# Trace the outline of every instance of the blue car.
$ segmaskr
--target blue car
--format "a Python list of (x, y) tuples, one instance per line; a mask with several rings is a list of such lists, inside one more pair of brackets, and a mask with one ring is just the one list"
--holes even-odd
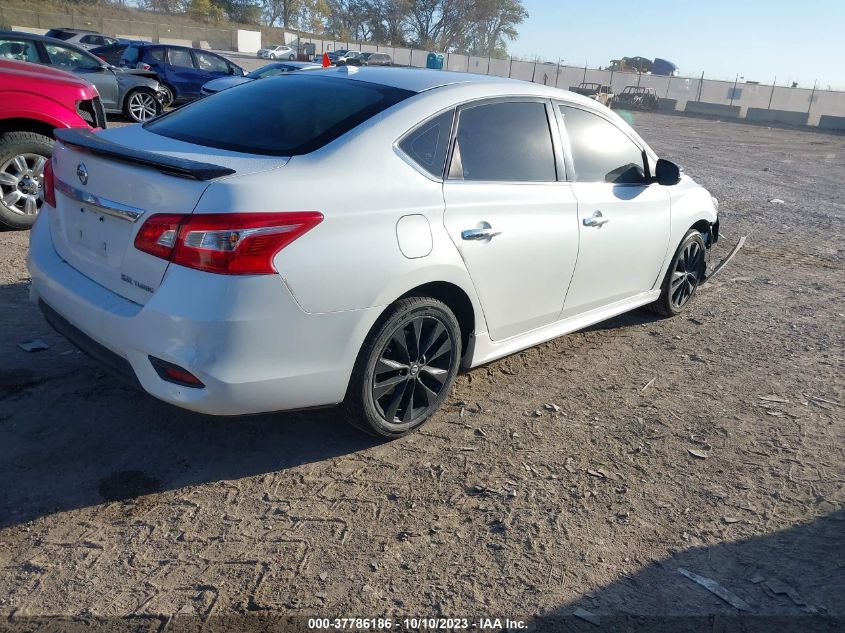
[(180, 46), (144, 43), (127, 46), (120, 59), (120, 66), (143, 69), (155, 72), (161, 85), (167, 93), (166, 105), (192, 100), (199, 97), (202, 86), (211, 80), (227, 76), (243, 77), (246, 73), (244, 69), (221, 56), (206, 50)]

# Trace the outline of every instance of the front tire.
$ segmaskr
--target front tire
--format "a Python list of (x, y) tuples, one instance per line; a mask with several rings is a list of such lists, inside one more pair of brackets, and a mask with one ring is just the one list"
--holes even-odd
[(150, 91), (142, 89), (136, 89), (128, 94), (124, 103), (124, 113), (126, 117), (134, 122), (144, 122), (160, 114), (162, 110), (162, 106), (154, 94)]
[(276, 55), (272, 53), (269, 55), (269, 59), (271, 60), (275, 60), (276, 59)]
[(675, 316), (685, 310), (704, 278), (706, 267), (705, 253), (706, 249), (704, 238), (698, 230), (691, 229), (685, 236), (677, 250), (669, 266), (661, 288), (660, 297), (650, 306), (653, 311), (667, 317)]
[(34, 222), (43, 202), (42, 194), (43, 170), (47, 160), (51, 158), (54, 142), (50, 137), (32, 132), (16, 131), (0, 135), (0, 224), (12, 229), (21, 230), (30, 228)]
[(295, 58), (296, 57), (292, 54), (288, 57), (289, 61), (293, 61)]
[(344, 404), (349, 422), (361, 430), (377, 437), (394, 438), (406, 435), (419, 427), (429, 419), (448, 396), (458, 372), (461, 354), (461, 333), (456, 317), (449, 307), (440, 301), (429, 297), (410, 297), (396, 302), (383, 314), (366, 339), (355, 364)]

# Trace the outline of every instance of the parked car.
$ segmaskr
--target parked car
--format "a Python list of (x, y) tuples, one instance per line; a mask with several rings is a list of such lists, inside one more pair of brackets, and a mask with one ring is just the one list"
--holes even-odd
[(119, 43), (119, 39), (102, 34), (95, 31), (82, 29), (61, 27), (51, 29), (44, 35), (61, 40), (81, 47), (87, 49), (92, 49), (98, 47)]
[(508, 79), (416, 69), (337, 69), (268, 77), (193, 103), (144, 124), (99, 132), (59, 131), (52, 178), (45, 179), (45, 207), (30, 236), (31, 296), (53, 326), (81, 348), (160, 399), (191, 410), (222, 416), (344, 403), (347, 418), (359, 428), (384, 437), (402, 436), (424, 423), (447, 398), (460, 367), (474, 367), (646, 304), (667, 317), (682, 312), (706, 278), (706, 253), (720, 235), (716, 200), (671, 162), (660, 158), (623, 119), (593, 100), (551, 87)]
[(224, 77), (210, 81), (201, 88), (201, 96), (204, 97), (221, 91), (228, 88), (255, 80), (292, 72), (306, 70), (318, 70), (322, 69), (322, 65), (312, 62), (276, 62), (263, 66), (240, 77), (236, 76)]
[(328, 55), (331, 64), (340, 65), (346, 64), (351, 59), (355, 59), (361, 56), (361, 52), (356, 50), (340, 49), (340, 50), (329, 52)]
[(274, 45), (269, 47), (261, 48), (257, 53), (257, 57), (270, 60), (281, 59), (294, 60), (296, 57), (296, 52), (291, 47), (284, 45)]
[(614, 107), (626, 109), (649, 110), (657, 110), (659, 103), (659, 98), (653, 88), (640, 87), (636, 86), (626, 86), (620, 94), (615, 96), (613, 103)]
[(568, 89), (577, 94), (583, 95), (593, 99), (606, 106), (611, 107), (614, 97), (611, 86), (598, 83), (583, 82), (577, 86), (572, 86)]
[(390, 66), (393, 64), (391, 55), (384, 53), (380, 53), (366, 52), (357, 57), (347, 58), (347, 64), (358, 66)]
[(116, 68), (101, 60), (86, 50), (75, 45), (44, 36), (11, 31), (0, 31), (0, 57), (50, 66), (75, 73), (96, 86), (106, 113), (119, 113), (136, 122), (144, 121), (160, 113), (165, 95), (153, 74)]
[(166, 94), (164, 101), (165, 106), (194, 99), (200, 97), (201, 87), (213, 79), (228, 76), (242, 77), (247, 74), (243, 68), (219, 55), (205, 50), (187, 47), (155, 44), (140, 44), (128, 46), (123, 53), (120, 63), (121, 66), (141, 69), (155, 72)]
[(91, 127), (106, 128), (106, 121), (104, 111), (95, 87), (71, 73), (23, 62), (0, 59), (0, 225), (14, 229), (25, 229), (31, 226), (42, 204), (41, 193), (44, 167), (53, 150), (53, 132), (54, 128)]

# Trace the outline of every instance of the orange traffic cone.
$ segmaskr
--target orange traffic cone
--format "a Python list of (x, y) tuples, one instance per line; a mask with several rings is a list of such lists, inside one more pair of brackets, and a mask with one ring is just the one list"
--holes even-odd
[(327, 68), (331, 66), (331, 62), (329, 58), (328, 52), (324, 52), (322, 59), (322, 66), (323, 68)]

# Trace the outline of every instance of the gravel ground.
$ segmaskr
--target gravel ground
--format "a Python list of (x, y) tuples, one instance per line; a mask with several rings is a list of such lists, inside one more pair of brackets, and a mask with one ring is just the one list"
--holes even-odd
[[(637, 114), (633, 123), (662, 155), (678, 161), (722, 202), (722, 256), (740, 235), (749, 234), (748, 245), (679, 318), (664, 320), (640, 310), (461, 375), (448, 406), (417, 434), (389, 443), (378, 443), (348, 428), (336, 410), (234, 419), (209, 418), (178, 410), (121, 385), (53, 333), (27, 300), (26, 233), (0, 232), (0, 616), (11, 624), (42, 615), (137, 616), (156, 631), (184, 622), (214, 624), (216, 616), (483, 616), (520, 619), (540, 630), (599, 630), (593, 623), (570, 617), (578, 608), (602, 618), (601, 629), (678, 630), (696, 622), (710, 630), (729, 630), (741, 612), (760, 630), (842, 630), (845, 611), (845, 381), (843, 312), (845, 137), (653, 114)], [(678, 567), (713, 580), (731, 592), (726, 602), (679, 572)], [(50, 349), (26, 354), (16, 344), (37, 337)]]

